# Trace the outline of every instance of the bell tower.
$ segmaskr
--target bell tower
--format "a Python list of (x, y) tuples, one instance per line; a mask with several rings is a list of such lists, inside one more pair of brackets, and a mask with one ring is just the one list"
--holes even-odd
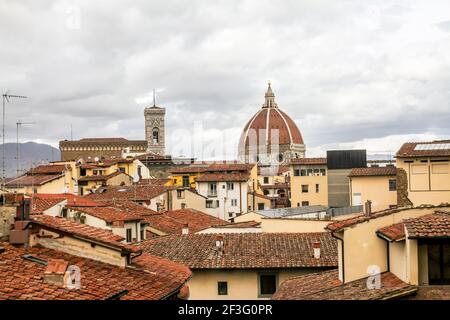
[(153, 107), (148, 107), (144, 109), (145, 122), (145, 131), (147, 143), (147, 152), (151, 152), (160, 155), (165, 155), (165, 108), (159, 107), (154, 103)]

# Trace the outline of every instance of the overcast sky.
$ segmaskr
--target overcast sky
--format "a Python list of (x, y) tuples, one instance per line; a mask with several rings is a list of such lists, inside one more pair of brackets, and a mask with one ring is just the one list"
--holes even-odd
[(328, 148), (367, 148), (371, 154), (395, 152), (401, 143), (410, 140), (426, 140), (450, 137), (450, 1), (407, 1), (314, 0), (274, 1), (255, 0), (225, 1), (154, 1), (34, 1), (0, 0), (0, 91), (29, 96), (27, 100), (15, 100), (7, 105), (7, 141), (16, 141), (15, 124), (18, 120), (35, 121), (36, 125), (22, 127), (20, 140), (42, 142), (57, 145), (59, 140), (70, 138), (70, 127), (72, 123), (74, 140), (85, 137), (124, 137), (130, 139), (144, 139), (143, 108), (150, 103), (152, 89), (157, 88), (157, 104), (166, 108), (167, 152), (178, 155), (189, 151), (179, 149), (180, 143), (195, 126), (203, 128), (203, 134), (196, 134), (193, 141), (204, 146), (225, 138), (226, 148), (236, 148), (241, 130), (247, 121), (262, 105), (268, 80), (272, 82), (278, 105), (296, 121), (307, 146), (307, 156), (323, 155)]

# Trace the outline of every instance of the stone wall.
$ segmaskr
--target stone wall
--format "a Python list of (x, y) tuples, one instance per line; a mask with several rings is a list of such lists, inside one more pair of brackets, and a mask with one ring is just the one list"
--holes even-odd
[(413, 204), (408, 197), (408, 182), (407, 175), (405, 170), (401, 168), (397, 168), (396, 180), (397, 182), (397, 205), (400, 207), (408, 206), (412, 206)]
[(4, 206), (0, 207), (0, 239), (6, 240), (7, 237), (9, 237), (11, 227), (14, 223), (14, 219), (16, 215), (17, 210), (16, 206), (11, 205), (9, 206)]

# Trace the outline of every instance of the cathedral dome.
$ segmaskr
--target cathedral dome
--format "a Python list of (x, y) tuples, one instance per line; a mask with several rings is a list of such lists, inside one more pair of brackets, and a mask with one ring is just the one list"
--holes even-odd
[[(259, 159), (247, 159), (252, 149), (259, 148), (264, 145), (270, 153), (274, 144), (278, 144), (280, 154), (285, 154), (278, 158), (286, 158), (286, 154), (290, 157), (303, 157), (305, 148), (303, 139), (299, 129), (293, 120), (284, 112), (280, 109), (275, 101), (275, 97), (270, 84), (265, 95), (265, 102), (262, 107), (247, 123), (242, 132), (239, 144), (239, 153), (241, 157), (244, 155), (247, 161), (259, 161)], [(257, 155), (261, 152), (254, 150)]]

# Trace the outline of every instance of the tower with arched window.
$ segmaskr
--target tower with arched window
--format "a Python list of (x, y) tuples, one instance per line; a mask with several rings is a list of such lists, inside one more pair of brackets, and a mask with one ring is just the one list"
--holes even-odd
[(155, 105), (151, 107), (147, 107), (144, 112), (145, 118), (145, 128), (147, 144), (147, 152), (155, 153), (161, 155), (165, 155), (165, 108), (159, 107)]

